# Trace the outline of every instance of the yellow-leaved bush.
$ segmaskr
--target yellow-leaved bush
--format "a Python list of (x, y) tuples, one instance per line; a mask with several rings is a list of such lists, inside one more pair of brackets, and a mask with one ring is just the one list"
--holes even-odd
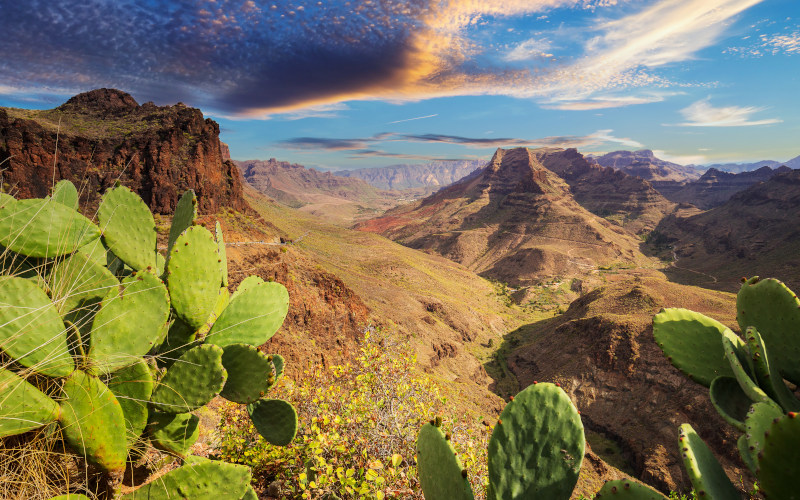
[[(348, 364), (305, 371), (295, 380), (282, 380), (271, 394), (291, 402), (299, 413), (300, 427), (295, 441), (287, 447), (276, 447), (265, 442), (254, 429), (242, 406), (228, 403), (222, 408), (217, 453), (225, 461), (252, 466), (257, 489), (264, 489), (272, 483), (271, 493), (286, 498), (323, 498), (331, 494), (343, 498), (423, 498), (416, 472), (415, 443), (420, 427), (444, 411), (446, 401), (433, 379), (419, 371), (413, 351), (407, 343), (379, 329), (369, 327), (360, 343), (358, 355)], [(443, 427), (453, 435), (453, 444), (470, 475), (474, 491), (483, 492), (487, 483), (485, 451), (491, 430), (481, 423), (482, 418), (461, 417), (457, 420), (445, 415)]]

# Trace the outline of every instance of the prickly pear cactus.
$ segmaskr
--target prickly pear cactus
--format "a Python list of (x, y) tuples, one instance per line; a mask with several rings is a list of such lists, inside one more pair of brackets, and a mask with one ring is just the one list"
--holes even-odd
[(442, 421), (437, 420), (423, 426), (417, 438), (417, 460), (420, 484), (427, 500), (470, 500), (474, 498), (467, 474), (450, 443), (449, 438), (436, 424)]
[(608, 498), (618, 500), (667, 500), (667, 497), (647, 486), (628, 480), (613, 480), (605, 483), (602, 489), (596, 494), (595, 498), (599, 500)]
[(284, 445), (292, 441), (297, 431), (297, 412), (285, 401), (263, 398), (283, 372), (283, 357), (259, 353), (257, 347), (274, 334), (287, 314), (288, 296), (284, 287), (252, 276), (244, 280), (234, 300), (229, 300), (224, 240), (218, 223), (213, 234), (197, 224), (196, 197), (189, 191), (181, 199), (169, 237), (169, 264), (156, 246), (155, 222), (147, 206), (130, 190), (119, 185), (104, 194), (98, 214), (99, 226), (79, 213), (77, 189), (62, 180), (47, 199), (17, 200), (3, 193), (0, 197), (0, 329), (0, 350), (11, 362), (0, 368), (0, 438), (60, 425), (61, 433), (45, 432), (49, 439), (62, 439), (74, 452), (107, 473), (110, 492), (115, 492), (131, 450), (151, 445), (185, 461), (185, 465), (131, 493), (124, 498), (242, 498), (251, 494), (249, 468), (191, 458), (190, 450), (198, 435), (198, 417), (190, 413), (218, 395), (247, 404), (257, 429), (272, 443)]

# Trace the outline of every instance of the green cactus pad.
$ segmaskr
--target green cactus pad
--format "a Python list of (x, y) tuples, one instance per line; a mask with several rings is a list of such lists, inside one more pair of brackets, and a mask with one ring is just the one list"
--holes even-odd
[(159, 278), (149, 272), (143, 271), (122, 280), (123, 291), (112, 290), (104, 300), (100, 309), (95, 316), (91, 334), (91, 345), (88, 355), (92, 368), (103, 373), (109, 373), (135, 362), (155, 346), (169, 315), (169, 300), (166, 288)]
[(156, 274), (159, 276), (164, 276), (166, 268), (166, 262), (165, 257), (160, 254), (161, 253), (156, 253)]
[(677, 308), (666, 308), (656, 315), (653, 320), (653, 331), (656, 342), (672, 365), (697, 382), (708, 387), (717, 376), (734, 376), (722, 352), (720, 340), (727, 327), (716, 320), (690, 310)]
[(229, 303), (216, 322), (206, 338), (206, 342), (215, 344), (223, 347), (236, 343), (243, 343), (260, 346), (270, 339), (281, 326), (288, 311), (289, 300), (288, 293), (283, 285), (273, 282), (265, 282), (251, 286), (241, 293), (234, 294)]
[(16, 374), (8, 370), (0, 368), (0, 438), (20, 434), (43, 426), (57, 420), (60, 410), (58, 404), (31, 384)]
[(152, 412), (147, 427), (147, 431), (154, 446), (175, 456), (185, 458), (191, 447), (197, 440), (199, 436), (199, 418), (191, 413), (184, 413), (176, 414), (157, 412)]
[(198, 339), (204, 339), (228, 304), (230, 299), (230, 293), (226, 287), (221, 287), (219, 290), (216, 303), (210, 315), (207, 319), (205, 324), (196, 333)]
[(254, 489), (250, 486), (240, 500), (258, 500), (258, 497)]
[(147, 403), (151, 397), (154, 386), (153, 376), (145, 360), (139, 359), (136, 363), (116, 371), (107, 383), (108, 389), (114, 394), (122, 409), (125, 421), (127, 443), (130, 447), (141, 435), (144, 430), (148, 420), (148, 412)]
[(777, 402), (787, 411), (796, 411), (800, 410), (800, 402), (786, 386), (780, 373), (777, 369), (774, 363), (770, 363), (770, 354), (761, 336), (755, 327), (748, 327), (745, 336), (754, 367), (753, 372), (758, 384), (770, 398)]
[(193, 221), (197, 218), (197, 199), (194, 191), (190, 189), (183, 193), (177, 204), (173, 217), (168, 239), (168, 255), (178, 237), (187, 229), (193, 225)]
[(584, 455), (585, 442), (582, 422), (577, 410), (566, 393), (558, 386), (548, 383), (539, 383), (527, 387), (506, 405), (492, 434), (488, 448), (488, 469), (489, 479), (497, 499), (526, 498), (569, 499), (576, 483)]
[(218, 252), (221, 276), (221, 284), (224, 288), (228, 286), (228, 271), (226, 247), (220, 223), (217, 220), (215, 230), (216, 239), (218, 246)]
[(254, 275), (250, 275), (243, 279), (239, 284), (235, 292), (231, 296), (231, 300), (239, 294), (254, 286), (266, 282), (258, 276)]
[(274, 367), (275, 371), (275, 380), (277, 381), (282, 375), (284, 370), (284, 366), (285, 362), (283, 357), (278, 354), (272, 354), (272, 363)]
[(63, 388), (63, 396), (59, 421), (63, 431), (64, 440), (77, 452), (81, 454), (90, 462), (111, 473), (120, 472), (124, 469), (128, 451), (127, 447), (125, 421), (122, 408), (114, 395), (100, 380), (81, 371), (75, 371), (65, 382)]
[(222, 362), (228, 374), (228, 378), (223, 389), (220, 393), (221, 396), (231, 401), (243, 404), (253, 403), (263, 396), (270, 386), (269, 380), (273, 379), (273, 364), (266, 356), (253, 346), (246, 344), (232, 344), (225, 347)]
[(53, 304), (45, 293), (33, 282), (22, 278), (12, 277), (0, 277), (0, 348), (22, 365), (42, 374), (54, 377), (68, 376), (74, 369), (75, 365), (69, 351), (65, 326)]
[(732, 371), (744, 394), (754, 402), (765, 401), (770, 400), (766, 394), (753, 380), (748, 374), (743, 365), (737, 352), (737, 348), (727, 337), (723, 337), (722, 341), (725, 357), (728, 361)]
[(107, 191), (103, 196), (98, 212), (98, 218), (103, 234), (103, 240), (118, 258), (135, 270), (155, 269), (156, 237), (155, 221), (148, 207), (140, 197), (125, 186), (119, 186)]
[(759, 454), (764, 446), (765, 433), (770, 427), (774, 419), (784, 416), (781, 408), (774, 403), (770, 401), (764, 402), (754, 403), (748, 412), (745, 422), (746, 428), (744, 436), (747, 441), (747, 448), (750, 462), (757, 464)]
[(785, 416), (773, 421), (766, 434), (762, 451), (758, 458), (758, 467), (757, 476), (759, 485), (763, 491), (765, 497), (770, 499), (793, 500), (800, 500), (800, 491), (797, 486), (797, 475), (800, 468), (800, 420), (797, 413), (791, 412)]
[(164, 342), (158, 347), (158, 355), (156, 359), (159, 366), (168, 368), (187, 351), (201, 343), (195, 341), (196, 335), (192, 328), (176, 317), (170, 326)]
[(690, 424), (681, 424), (680, 429), (679, 446), (683, 459), (684, 467), (691, 482), (699, 497), (706, 498), (710, 500), (725, 500), (742, 498), (731, 482), (722, 467), (704, 442), (696, 433)]
[(107, 266), (108, 252), (101, 239), (97, 239), (77, 249), (77, 252), (84, 254), (92, 261), (101, 266), (105, 267)]
[(752, 403), (751, 399), (743, 392), (737, 380), (732, 377), (718, 377), (711, 383), (710, 390), (710, 398), (712, 403), (722, 417), (729, 423), (741, 431), (745, 431), (745, 420), (749, 408)]
[(773, 279), (760, 280), (756, 276), (744, 282), (737, 296), (737, 320), (742, 331), (746, 331), (746, 327), (753, 326), (757, 328), (765, 344), (769, 346), (771, 361), (785, 378), (796, 384), (800, 384), (800, 363), (796, 360), (800, 359), (800, 301), (795, 294), (780, 281)]
[(220, 281), (217, 246), (210, 232), (201, 226), (192, 226), (184, 231), (177, 239), (175, 244), (169, 254), (167, 269), (169, 289), (172, 305), (177, 315), (195, 330), (199, 330), (206, 322), (217, 303)]
[(277, 446), (284, 446), (289, 444), (295, 437), (298, 425), (297, 413), (290, 403), (279, 399), (262, 399), (246, 406), (255, 428), (266, 441)]
[(595, 497), (597, 499), (604, 499), (609, 498), (623, 500), (667, 500), (667, 497), (647, 486), (627, 479), (615, 480), (607, 481)]
[(458, 500), (463, 499), (470, 500), (474, 497), (469, 481), (464, 473), (465, 469), (456, 455), (454, 449), (444, 433), (437, 426), (427, 423), (421, 429), (416, 442), (418, 476), (424, 496), (427, 500)]
[(120, 500), (164, 500), (187, 499), (239, 499), (244, 496), (251, 482), (250, 467), (203, 459), (191, 456), (183, 466), (173, 470), (130, 493), (122, 496)]
[(192, 348), (182, 355), (167, 371), (154, 390), (151, 399), (152, 404), (159, 410), (169, 413), (184, 413), (198, 408), (206, 404), (221, 391), (227, 378), (227, 373), (222, 364), (223, 349), (213, 345), (201, 345)]
[(108, 295), (110, 290), (119, 286), (119, 282), (113, 274), (103, 265), (99, 265), (89, 256), (79, 251), (57, 263), (52, 269), (47, 280), (52, 299), (57, 309), (62, 316), (77, 307), (82, 303), (91, 302), (98, 302)]
[(756, 473), (757, 467), (753, 457), (749, 448), (747, 437), (748, 436), (744, 435), (740, 435), (737, 441), (737, 448), (739, 452), (740, 456), (742, 460), (751, 472)]
[(74, 210), (78, 211), (79, 199), (78, 191), (73, 183), (67, 180), (60, 180), (52, 189), (51, 199), (60, 203)]
[(25, 256), (50, 258), (68, 254), (98, 238), (100, 234), (99, 229), (84, 216), (60, 203), (49, 200), (37, 199), (27, 199), (0, 206), (0, 245)]

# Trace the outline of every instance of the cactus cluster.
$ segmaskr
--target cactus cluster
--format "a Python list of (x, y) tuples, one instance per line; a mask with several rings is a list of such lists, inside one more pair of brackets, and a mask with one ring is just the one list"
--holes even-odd
[(206, 498), (221, 493), (223, 498), (256, 498), (250, 487), (249, 468), (200, 459), (186, 455), (198, 436), (198, 418), (191, 413), (218, 395), (247, 406), (255, 426), (268, 442), (287, 445), (297, 433), (297, 414), (288, 402), (263, 398), (283, 372), (283, 359), (277, 355), (266, 355), (257, 350), (280, 328), (288, 309), (288, 293), (282, 285), (251, 276), (230, 296), (224, 243), (218, 223), (214, 234), (196, 223), (196, 197), (188, 190), (179, 201), (170, 232), (166, 256), (157, 251), (155, 218), (138, 195), (119, 185), (105, 192), (95, 222), (78, 212), (78, 193), (71, 183), (61, 180), (48, 198), (19, 200), (0, 193), (0, 244), (3, 248), (0, 277), (0, 438), (57, 424), (64, 443), (107, 475), (112, 493), (116, 491), (132, 449), (149, 444), (179, 458), (184, 464), (153, 482), (129, 493), (123, 498)]
[[(778, 280), (753, 278), (744, 280), (737, 296), (737, 320), (743, 339), (724, 325), (697, 312), (676, 308), (664, 309), (654, 317), (653, 325), (656, 342), (673, 365), (689, 377), (709, 388), (711, 402), (722, 417), (742, 433), (737, 444), (741, 459), (755, 475), (766, 498), (800, 499), (800, 493), (796, 489), (796, 473), (800, 468), (800, 419), (796, 418), (800, 402), (785, 382), (800, 386), (800, 301), (792, 291)], [(680, 429), (680, 447), (688, 475), (698, 495), (711, 499), (740, 498), (738, 494), (716, 459), (690, 425), (684, 423)]]

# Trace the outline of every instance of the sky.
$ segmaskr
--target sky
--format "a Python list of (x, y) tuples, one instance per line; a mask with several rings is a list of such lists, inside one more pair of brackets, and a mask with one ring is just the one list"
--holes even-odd
[(234, 159), (276, 158), (322, 169), (358, 168), (454, 159), (488, 159), (497, 147), (575, 147), (583, 153), (652, 149), (661, 158), (688, 165), (775, 159), (783, 162), (800, 154), (800, 0), (415, 0), (311, 1), (195, 0), (0, 0), (0, 106), (51, 109), (77, 93), (107, 86), (130, 92), (139, 103), (184, 104), (197, 107), (221, 124), (221, 139), (229, 145)]

